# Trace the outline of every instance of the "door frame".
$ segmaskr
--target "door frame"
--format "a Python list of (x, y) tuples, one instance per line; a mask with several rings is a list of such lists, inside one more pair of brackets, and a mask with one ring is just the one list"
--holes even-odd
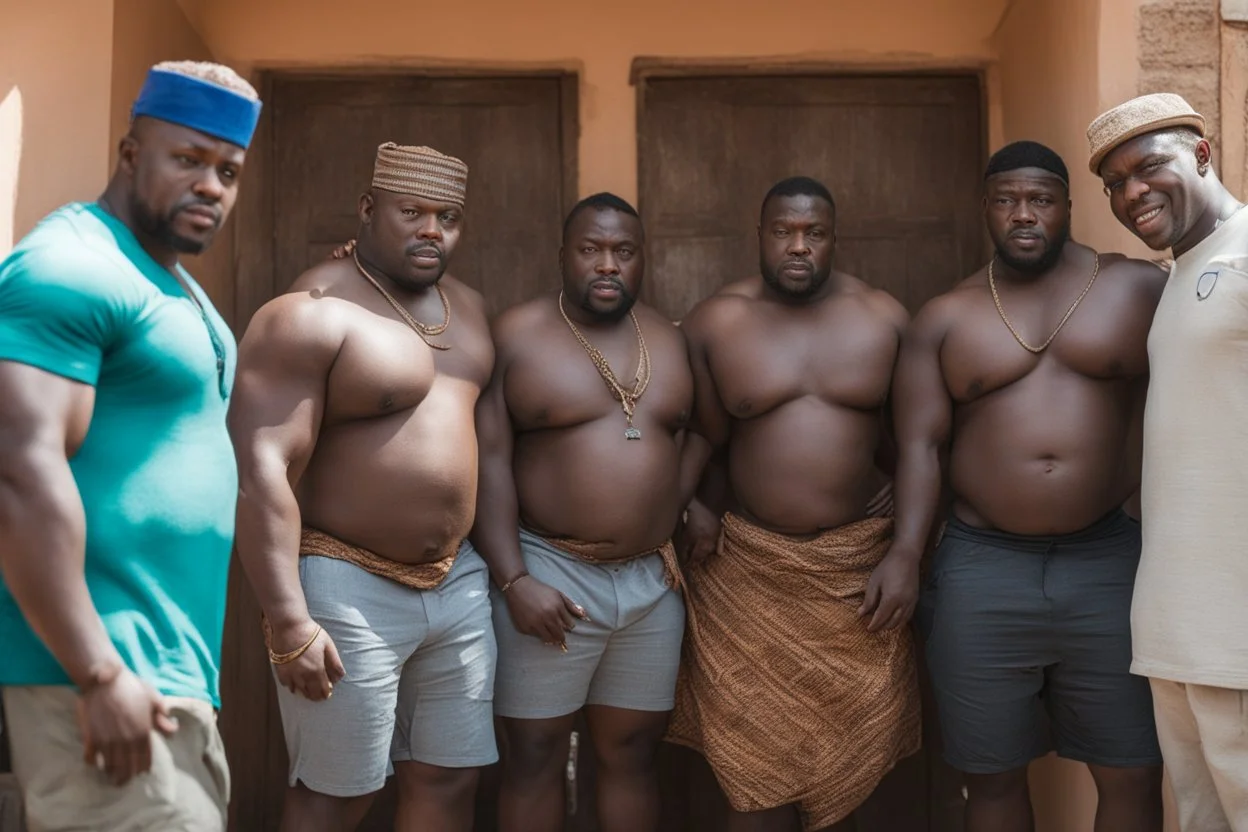
[[(281, 103), (272, 99), (276, 81), (366, 79), (405, 77), (426, 80), (454, 79), (507, 80), (546, 78), (559, 80), (561, 176), (560, 203), (564, 215), (578, 199), (579, 75), (575, 71), (558, 69), (521, 70), (474, 68), (361, 67), (341, 68), (267, 69), (255, 73), (251, 80), (265, 103), (246, 161), (245, 182), (235, 207), (232, 233), (234, 306), (222, 312), (240, 340), (254, 312), (284, 289), (276, 272), (275, 160), (274, 123)], [(247, 797), (237, 788), (230, 804), (228, 829), (276, 829), (276, 818), (282, 807), (266, 800), (268, 780), (274, 776), (276, 757), (285, 751), (270, 747), (268, 725), (256, 725), (248, 717), (258, 707), (271, 716), (278, 712), (267, 654), (259, 636), (259, 607), (236, 557), (231, 558), (220, 672), (223, 706), (219, 724), (232, 759), (248, 757), (250, 767), (265, 772), (266, 787), (250, 791)]]
[(578, 199), (579, 153), (579, 74), (573, 70), (545, 69), (439, 68), (360, 66), (343, 68), (269, 69), (256, 72), (252, 80), (265, 104), (246, 161), (246, 180), (234, 212), (237, 218), (234, 224), (234, 310), (228, 321), (240, 338), (254, 312), (279, 292), (275, 264), (275, 240), (276, 224), (274, 196), (275, 180), (273, 122), (280, 103), (273, 100), (274, 82), (278, 80), (327, 81), (357, 78), (362, 80), (386, 77), (406, 77), (427, 80), (455, 79), (506, 80), (553, 78), (560, 81), (560, 126), (562, 169), (561, 208), (565, 215)]
[[(636, 121), (637, 208), (642, 217), (646, 216), (645, 168), (648, 155), (645, 139), (648, 115), (646, 98), (650, 80), (660, 79), (735, 78), (771, 78), (776, 79), (802, 77), (843, 78), (887, 77), (891, 78), (960, 77), (976, 79), (979, 89), (979, 156), (981, 169), (989, 158), (991, 93), (986, 65), (980, 63), (932, 61), (917, 63), (903, 61), (858, 63), (831, 61), (789, 61), (767, 58), (714, 61), (645, 56), (634, 57), (630, 70), (630, 83), (635, 87)], [(985, 232), (981, 237), (984, 259), (991, 255), (991, 244)], [(651, 301), (643, 287), (643, 301)]]

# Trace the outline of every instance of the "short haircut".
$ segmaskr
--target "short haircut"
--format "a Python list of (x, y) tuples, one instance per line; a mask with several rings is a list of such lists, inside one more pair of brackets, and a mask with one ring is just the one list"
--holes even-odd
[(252, 101), (259, 101), (259, 95), (252, 85), (231, 68), (217, 63), (197, 61), (166, 61), (154, 65), (152, 69), (180, 74), (189, 77), (215, 84), (230, 90)]
[(600, 211), (616, 211), (638, 219), (640, 221), (639, 214), (631, 204), (617, 195), (607, 192), (600, 192), (584, 198), (575, 205), (568, 214), (563, 224), (563, 236), (566, 238), (569, 229), (576, 218), (581, 214), (589, 210)]
[(1066, 166), (1060, 155), (1048, 147), (1037, 142), (1024, 140), (1014, 142), (1001, 148), (993, 154), (988, 163), (984, 176), (985, 181), (994, 175), (1025, 168), (1035, 168), (1045, 170), (1060, 179), (1065, 187), (1069, 190), (1069, 174)]
[(1197, 131), (1189, 127), (1184, 126), (1180, 126), (1164, 131), (1172, 136), (1174, 140), (1186, 149), (1190, 150), (1194, 150), (1201, 140), (1205, 138)]
[(821, 199), (827, 202), (835, 215), (836, 207), (835, 202), (829, 190), (820, 182), (810, 177), (804, 176), (794, 176), (782, 180), (773, 185), (764, 197), (760, 211), (760, 219), (768, 204), (775, 198), (805, 196)]

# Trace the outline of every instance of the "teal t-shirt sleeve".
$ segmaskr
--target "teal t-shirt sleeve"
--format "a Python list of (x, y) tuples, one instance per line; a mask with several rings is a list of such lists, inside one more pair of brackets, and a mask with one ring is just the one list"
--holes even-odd
[[(113, 279), (116, 269), (108, 259), (87, 251), (69, 252), (58, 246), (15, 252), (11, 258), (0, 266), (0, 359), (22, 363), (77, 381), (92, 385), (97, 383), (104, 354), (114, 340), (124, 313), (124, 304)], [(66, 240), (66, 247), (82, 242)]]

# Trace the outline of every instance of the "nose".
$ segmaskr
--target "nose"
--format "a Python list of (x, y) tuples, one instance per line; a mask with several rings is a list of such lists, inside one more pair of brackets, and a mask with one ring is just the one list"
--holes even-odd
[(791, 235), (787, 253), (794, 256), (804, 256), (809, 254), (811, 249), (803, 234), (798, 233)]
[(442, 233), (437, 216), (430, 214), (424, 216), (417, 230), (417, 237), (422, 240), (441, 240)]
[(1013, 223), (1017, 225), (1034, 225), (1037, 220), (1031, 205), (1027, 200), (1019, 200), (1010, 218)]
[(225, 186), (214, 167), (204, 166), (202, 175), (196, 179), (192, 185), (192, 192), (202, 200), (213, 202), (221, 201), (225, 193)]
[(1130, 177), (1125, 183), (1124, 192), (1124, 197), (1128, 203), (1133, 203), (1142, 198), (1150, 192), (1150, 188), (1146, 183), (1139, 180), (1134, 177)]
[(620, 270), (618, 262), (614, 253), (610, 251), (604, 251), (601, 256), (595, 264), (595, 270), (596, 274), (604, 276), (618, 275)]

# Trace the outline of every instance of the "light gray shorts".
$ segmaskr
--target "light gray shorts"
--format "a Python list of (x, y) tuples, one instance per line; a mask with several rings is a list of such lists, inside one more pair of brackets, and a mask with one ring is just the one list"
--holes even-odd
[(567, 634), (567, 654), (515, 629), (505, 600), (493, 590), (494, 627), (499, 647), (495, 710), (499, 716), (526, 719), (545, 719), (571, 714), (587, 703), (640, 711), (666, 711), (672, 709), (686, 613), (681, 595), (665, 584), (663, 559), (658, 553), (622, 563), (590, 564), (554, 547), (541, 538), (521, 530), (520, 541), (526, 568), (532, 577), (555, 588), (585, 609), (591, 621), (577, 620), (575, 629)]
[(464, 547), (443, 583), (435, 589), (421, 592), (372, 574), (348, 562), (317, 556), (300, 557), (299, 570), (309, 612), (333, 639), (346, 673), (328, 700), (316, 703), (276, 686), (290, 762), (289, 785), (300, 781), (315, 792), (338, 797), (358, 796), (381, 790), (394, 762), (413, 761), (444, 767), (478, 767), (498, 760), (492, 709), (496, 647), (491, 620), (487, 567), (475, 551)]

